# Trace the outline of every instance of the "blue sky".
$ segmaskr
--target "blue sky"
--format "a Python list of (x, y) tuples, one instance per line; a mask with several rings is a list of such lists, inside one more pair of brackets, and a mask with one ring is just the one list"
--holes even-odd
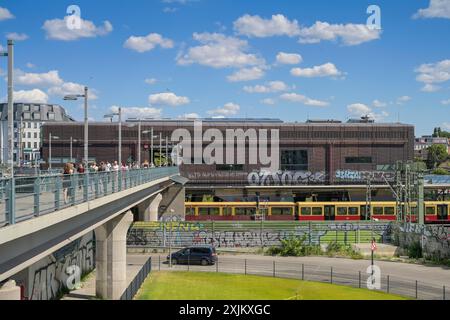
[[(291, 121), (304, 121), (308, 119), (332, 119), (346, 120), (368, 114), (378, 121), (410, 123), (416, 125), (416, 135), (429, 134), (437, 125), (450, 130), (450, 0), (345, 1), (231, 0), (139, 0), (124, 1), (0, 0), (0, 44), (5, 50), (7, 37), (16, 39), (16, 100), (56, 103), (63, 105), (74, 118), (83, 119), (82, 103), (62, 101), (64, 94), (78, 93), (87, 84), (92, 90), (93, 98), (90, 102), (90, 119), (103, 121), (103, 116), (116, 106), (123, 106), (127, 117), (268, 117)], [(366, 24), (369, 15), (366, 11), (370, 4), (378, 5), (381, 10), (381, 30), (370, 30)], [(81, 9), (81, 29), (67, 29), (67, 7), (73, 3)], [(5, 75), (6, 59), (0, 59), (0, 72)], [(6, 82), (0, 88), (0, 98), (5, 99)]]

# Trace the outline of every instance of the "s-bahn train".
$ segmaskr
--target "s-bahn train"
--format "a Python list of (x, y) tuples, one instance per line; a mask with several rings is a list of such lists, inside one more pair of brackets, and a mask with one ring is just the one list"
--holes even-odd
[[(286, 221), (364, 221), (371, 220), (371, 217), (380, 221), (397, 221), (398, 210), (396, 202), (371, 202), (369, 213), (366, 215), (366, 202), (263, 202), (259, 204), (259, 211), (257, 208), (258, 204), (255, 202), (185, 202), (186, 217), (186, 221), (206, 221), (210, 220), (219, 221), (247, 221), (265, 219), (263, 220)], [(424, 204), (425, 222), (430, 223), (450, 223), (450, 201), (426, 201)], [(407, 221), (417, 222), (417, 203), (411, 203), (410, 213), (406, 218)], [(402, 211), (406, 212), (405, 204), (401, 204)]]

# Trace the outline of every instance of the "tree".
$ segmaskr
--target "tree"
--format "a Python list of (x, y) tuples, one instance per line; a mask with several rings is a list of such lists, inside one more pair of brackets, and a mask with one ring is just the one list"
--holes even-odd
[(447, 150), (445, 146), (441, 144), (434, 144), (428, 148), (428, 152), (427, 163), (429, 169), (434, 169), (446, 160), (448, 156)]

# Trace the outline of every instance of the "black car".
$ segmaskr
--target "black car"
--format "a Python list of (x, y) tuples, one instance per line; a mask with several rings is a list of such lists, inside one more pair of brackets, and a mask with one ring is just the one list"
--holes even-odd
[[(172, 258), (172, 265), (181, 264), (199, 264), (204, 266), (209, 265), (214, 265), (217, 260), (217, 256), (215, 248), (212, 246), (191, 246), (193, 247), (188, 247), (176, 252), (171, 254)], [(168, 262), (171, 256), (167, 256)]]

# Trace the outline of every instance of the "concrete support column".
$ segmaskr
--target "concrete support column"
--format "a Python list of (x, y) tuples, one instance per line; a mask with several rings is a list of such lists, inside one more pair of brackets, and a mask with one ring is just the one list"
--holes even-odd
[(133, 215), (130, 211), (107, 222), (95, 230), (96, 238), (96, 295), (104, 299), (115, 300), (119, 299), (125, 290), (127, 286), (126, 270), (127, 266), (126, 259), (126, 239), (129, 228), (133, 220)]
[(16, 282), (12, 280), (7, 282), (2, 286), (0, 288), (0, 300), (21, 300), (21, 290), (19, 286), (16, 286)]
[(160, 193), (151, 200), (150, 204), (145, 210), (144, 217), (144, 221), (149, 222), (157, 222), (159, 219), (159, 207), (163, 197)]

